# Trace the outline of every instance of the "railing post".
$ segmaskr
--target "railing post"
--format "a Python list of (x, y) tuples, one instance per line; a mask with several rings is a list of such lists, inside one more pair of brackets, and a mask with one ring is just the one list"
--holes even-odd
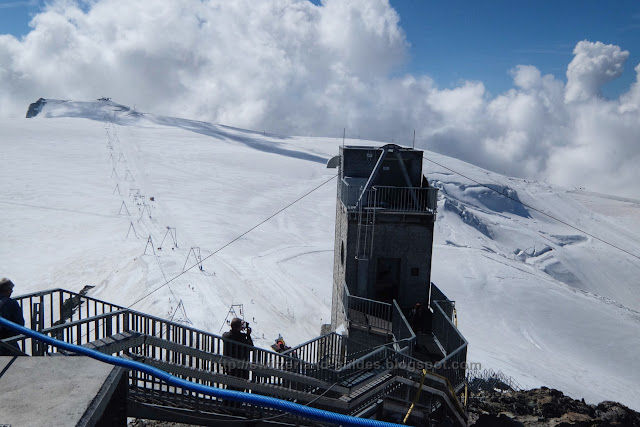
[(107, 336), (111, 335), (112, 333), (112, 317), (110, 316), (111, 317), (107, 317), (105, 322), (104, 325), (105, 330), (104, 331), (104, 335)]
[[(44, 327), (44, 323), (43, 312), (44, 306), (40, 301), (36, 303), (32, 303), (31, 316), (31, 328), (39, 333)], [(40, 356), (44, 355), (46, 345), (36, 340), (32, 339), (31, 341), (32, 353), (33, 356)]]

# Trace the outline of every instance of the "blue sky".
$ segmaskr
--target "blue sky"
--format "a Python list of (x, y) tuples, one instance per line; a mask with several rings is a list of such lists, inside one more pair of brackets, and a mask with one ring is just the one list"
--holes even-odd
[[(565, 72), (568, 64), (573, 59), (572, 51), (578, 41), (587, 40), (617, 45), (630, 52), (623, 75), (603, 88), (605, 96), (615, 97), (628, 88), (635, 78), (634, 68), (640, 61), (640, 0), (599, 1), (589, 0), (540, 1), (494, 0), (487, 2), (460, 0), (437, 1), (429, 0), (391, 0), (391, 5), (398, 13), (410, 47), (410, 56), (405, 66), (395, 73), (426, 74), (434, 78), (438, 86), (445, 88), (458, 86), (462, 80), (481, 80), (489, 92), (495, 95), (512, 87), (511, 69), (517, 65), (534, 65), (544, 74), (549, 73), (566, 82)], [(0, 0), (0, 33), (21, 37), (29, 32), (28, 22), (44, 2), (36, 0)]]
[(566, 82), (565, 71), (573, 57), (572, 52), (577, 42), (585, 40), (614, 44), (631, 53), (622, 77), (603, 88), (604, 94), (616, 94), (627, 87), (635, 78), (634, 68), (640, 61), (640, 2), (636, 0), (608, 1), (578, 0), (546, 1), (492, 0), (487, 2), (458, 0), (434, 1), (391, 0), (391, 4), (400, 16), (401, 24), (411, 45), (411, 61), (407, 66), (407, 71), (430, 74), (442, 86), (455, 86), (463, 79), (481, 80), (492, 93), (501, 92), (511, 87), (510, 69), (517, 65), (535, 65), (544, 75), (549, 73)]

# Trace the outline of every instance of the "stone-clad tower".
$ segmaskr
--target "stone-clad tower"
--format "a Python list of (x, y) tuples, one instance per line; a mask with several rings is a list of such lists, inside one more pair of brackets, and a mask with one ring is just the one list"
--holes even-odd
[(339, 179), (337, 189), (333, 296), (332, 309), (332, 329), (335, 330), (345, 323), (345, 286), (350, 295), (389, 303), (395, 299), (402, 310), (406, 312), (417, 302), (428, 303), (434, 224), (436, 217), (437, 189), (430, 187), (422, 172), (422, 151), (391, 144), (379, 147), (344, 146), (340, 150), (340, 155), (331, 160), (329, 166), (337, 165)]

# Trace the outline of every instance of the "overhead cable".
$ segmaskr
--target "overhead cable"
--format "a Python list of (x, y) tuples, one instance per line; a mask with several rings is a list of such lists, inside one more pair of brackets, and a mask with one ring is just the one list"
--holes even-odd
[(284, 211), (293, 205), (306, 197), (337, 177), (337, 175), (335, 175), (330, 178), (298, 198), (281, 209), (260, 222), (235, 238), (207, 256), (200, 261), (186, 269), (174, 277), (134, 302), (126, 308), (130, 308), (176, 279), (214, 255), (235, 242), (268, 221)]

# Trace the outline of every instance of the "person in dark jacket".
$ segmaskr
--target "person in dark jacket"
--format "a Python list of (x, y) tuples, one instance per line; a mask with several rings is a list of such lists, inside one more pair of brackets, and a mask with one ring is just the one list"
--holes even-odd
[[(225, 372), (229, 375), (245, 379), (249, 379), (249, 370), (246, 366), (242, 366), (244, 361), (248, 363), (253, 346), (253, 342), (251, 338), (251, 328), (241, 319), (235, 318), (230, 322), (231, 330), (221, 335), (225, 340), (223, 350), (223, 354), (228, 357), (237, 359), (232, 363), (236, 365), (225, 368)], [(234, 386), (228, 388), (238, 390)], [(237, 343), (244, 345), (234, 344)]]
[[(0, 316), (8, 320), (23, 326), (25, 325), (22, 310), (18, 302), (12, 299), (11, 295), (13, 291), (14, 285), (12, 281), (6, 278), (2, 278), (0, 281)], [(9, 338), (18, 334), (12, 329), (0, 326), (0, 339), (4, 339)], [(11, 351), (0, 346), (0, 355), (12, 355)], [(19, 349), (17, 343), (11, 343), (12, 346)]]
[(409, 314), (409, 321), (411, 326), (415, 333), (423, 332), (424, 327), (424, 322), (425, 318), (423, 309), (420, 303), (416, 303), (414, 307)]

